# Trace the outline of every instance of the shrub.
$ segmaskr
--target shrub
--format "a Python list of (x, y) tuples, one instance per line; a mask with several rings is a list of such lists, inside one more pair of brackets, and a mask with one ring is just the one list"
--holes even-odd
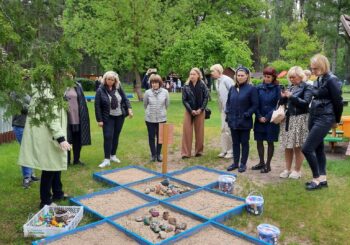
[(82, 86), (84, 91), (95, 91), (95, 81), (85, 78), (76, 78), (76, 81), (80, 83)]

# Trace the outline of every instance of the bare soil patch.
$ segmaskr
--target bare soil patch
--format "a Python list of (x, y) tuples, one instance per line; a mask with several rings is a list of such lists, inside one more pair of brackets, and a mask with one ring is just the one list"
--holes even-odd
[(125, 184), (130, 183), (148, 178), (155, 176), (154, 174), (135, 168), (127, 168), (129, 169), (125, 169), (117, 171), (103, 175), (104, 177), (121, 184)]

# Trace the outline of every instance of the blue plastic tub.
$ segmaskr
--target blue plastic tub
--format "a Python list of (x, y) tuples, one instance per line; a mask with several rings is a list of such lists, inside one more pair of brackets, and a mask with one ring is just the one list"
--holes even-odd
[(257, 226), (258, 235), (260, 240), (273, 245), (277, 245), (279, 236), (280, 236), (280, 229), (275, 226), (268, 224), (261, 224)]

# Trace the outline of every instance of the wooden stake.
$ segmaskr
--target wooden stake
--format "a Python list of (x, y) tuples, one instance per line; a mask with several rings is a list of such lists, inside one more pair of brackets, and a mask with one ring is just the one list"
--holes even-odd
[(162, 166), (162, 173), (165, 174), (167, 173), (168, 151), (168, 126), (169, 126), (166, 122), (163, 126), (163, 135), (162, 152), (163, 157)]

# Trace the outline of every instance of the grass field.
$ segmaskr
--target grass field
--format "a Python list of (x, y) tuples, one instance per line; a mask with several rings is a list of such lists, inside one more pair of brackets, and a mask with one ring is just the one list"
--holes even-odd
[[(308, 178), (304, 177), (299, 181), (287, 181), (257, 185), (240, 174), (241, 184), (244, 188), (242, 193), (246, 195), (252, 187), (262, 192), (266, 201), (264, 215), (255, 217), (244, 214), (228, 221), (227, 225), (243, 230), (254, 235), (256, 226), (260, 223), (269, 223), (277, 225), (282, 230), (282, 236), (280, 240), (282, 244), (349, 244), (350, 236), (350, 158), (343, 160), (328, 160), (328, 168), (330, 187), (321, 191), (305, 192), (303, 184)], [(20, 146), (15, 142), (0, 146), (0, 232), (0, 244), (28, 244), (33, 240), (23, 238), (22, 226), (30, 215), (38, 212), (39, 198), (39, 183), (34, 183), (30, 189), (24, 190), (21, 186), (22, 179), (19, 167), (16, 163)], [(175, 124), (175, 143), (170, 147), (171, 163), (172, 168), (194, 165), (202, 165), (216, 168), (223, 164), (215, 158), (221, 148), (214, 142), (219, 142), (220, 120), (214, 94), (209, 106), (213, 111), (211, 119), (206, 121), (205, 132), (205, 155), (200, 158), (191, 159), (176, 166), (176, 160), (180, 158), (179, 150), (181, 139), (181, 130), (183, 114), (183, 108), (180, 94), (172, 94), (170, 107), (168, 113), (168, 121)], [(109, 187), (97, 182), (92, 179), (93, 172), (100, 171), (98, 165), (103, 158), (102, 137), (102, 132), (95, 122), (93, 103), (88, 103), (90, 114), (92, 142), (91, 146), (83, 147), (81, 160), (88, 164), (84, 167), (78, 166), (71, 167), (62, 174), (64, 190), (72, 196), (82, 195)], [(132, 104), (135, 116), (132, 120), (126, 119), (120, 139), (118, 154), (122, 162), (118, 167), (126, 166), (131, 164), (140, 165), (159, 170), (159, 165), (147, 163), (149, 158), (149, 152), (146, 127), (144, 121), (144, 112), (142, 103), (134, 101)], [(256, 157), (255, 142), (251, 140), (251, 157)], [(81, 224), (93, 222), (93, 218), (85, 216)], [(344, 109), (344, 115), (350, 115), (350, 105)], [(305, 163), (304, 172), (310, 172)], [(350, 100), (350, 93), (343, 96)], [(59, 204), (68, 204), (68, 202), (62, 202)], [(117, 167), (114, 163), (111, 168)]]

